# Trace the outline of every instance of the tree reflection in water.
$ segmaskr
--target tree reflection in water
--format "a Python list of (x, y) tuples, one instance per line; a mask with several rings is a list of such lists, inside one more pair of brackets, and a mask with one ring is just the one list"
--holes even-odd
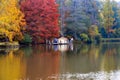
[(104, 44), (96, 45), (92, 44), (92, 45), (79, 44), (76, 44), (72, 45), (39, 45), (28, 47), (23, 47), (18, 50), (0, 50), (0, 80), (15, 80), (13, 79), (20, 80), (28, 80), (26, 79), (33, 80), (40, 80), (38, 79), (45, 80), (72, 80), (76, 79), (91, 80), (119, 80), (120, 72), (120, 45), (118, 44)]
[[(19, 51), (12, 51), (14, 50), (6, 51), (7, 50), (0, 52), (1, 55), (2, 53), (1, 57), (0, 55), (0, 80), (16, 80), (22, 78), (24, 78), (26, 73), (26, 67), (25, 62), (23, 58), (23, 52), (21, 51), (17, 52)], [(3, 53), (7, 53), (6, 54), (2, 54)]]
[(38, 80), (43, 79), (41, 80), (46, 80), (48, 79), (48, 75), (49, 76), (52, 74), (58, 74), (60, 71), (60, 51), (55, 49), (54, 51), (53, 46), (49, 45), (45, 46), (47, 45), (43, 45), (41, 46), (33, 46), (34, 48), (33, 47), (33, 52), (32, 56), (27, 59), (27, 66), (28, 64), (27, 69), (27, 77), (28, 75), (31, 80)]
[[(99, 80), (116, 80), (115, 78), (116, 76), (116, 78), (120, 76), (120, 62), (119, 64), (120, 58), (120, 54), (119, 56), (120, 52), (119, 53), (120, 49), (120, 48), (119, 44), (105, 44), (95, 45), (91, 44), (93, 45), (77, 45), (73, 46), (75, 47), (73, 51), (69, 51), (69, 50), (64, 53), (65, 56), (63, 57), (61, 65), (64, 66), (60, 68), (65, 69), (60, 72), (64, 74), (57, 74), (56, 77), (57, 77), (64, 79), (68, 78), (69, 79), (67, 80), (71, 80), (71, 78), (72, 78), (79, 77), (76, 79), (87, 79), (90, 80), (88, 79)], [(85, 77), (84, 78), (79, 75), (86, 76), (84, 75), (89, 75)], [(54, 77), (55, 79), (55, 76), (53, 76), (50, 78)], [(102, 79), (101, 78), (101, 77), (105, 77)], [(90, 74), (91, 72), (92, 74), (92, 75)], [(71, 77), (69, 78), (67, 77)], [(119, 80), (118, 78), (117, 80)]]

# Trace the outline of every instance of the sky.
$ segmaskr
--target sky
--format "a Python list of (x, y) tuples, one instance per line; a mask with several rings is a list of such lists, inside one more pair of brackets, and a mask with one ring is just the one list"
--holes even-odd
[(120, 1), (120, 0), (114, 0), (118, 2)]
[[(116, 0), (114, 1), (120, 2), (120, 0)], [(106, 0), (102, 0), (100, 1), (104, 1)]]
[[(114, 1), (120, 2), (120, 0), (116, 0)], [(104, 1), (106, 0), (101, 0)]]

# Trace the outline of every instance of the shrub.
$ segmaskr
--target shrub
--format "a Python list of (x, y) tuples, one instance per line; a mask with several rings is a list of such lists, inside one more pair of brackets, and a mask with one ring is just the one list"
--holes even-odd
[(32, 43), (32, 39), (30, 35), (28, 34), (24, 34), (24, 37), (22, 41), (20, 42), (24, 44), (28, 44)]
[(96, 35), (95, 38), (96, 42), (99, 43), (101, 42), (101, 35)]
[(90, 41), (89, 40), (89, 38), (87, 34), (84, 33), (80, 34), (81, 40), (81, 41), (86, 42)]

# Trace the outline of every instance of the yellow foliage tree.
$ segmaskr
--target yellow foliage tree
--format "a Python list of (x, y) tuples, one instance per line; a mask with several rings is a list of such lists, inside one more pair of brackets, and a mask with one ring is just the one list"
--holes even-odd
[(91, 25), (88, 30), (88, 32), (91, 37), (96, 37), (94, 36), (100, 35), (98, 30), (98, 26), (96, 25)]
[(103, 16), (104, 26), (108, 34), (110, 32), (111, 28), (114, 24), (113, 25), (114, 21), (114, 17), (113, 19), (114, 13), (114, 12), (112, 8), (113, 8), (113, 6), (111, 0), (105, 0), (104, 3), (103, 8), (103, 12), (102, 10)]
[(88, 33), (91, 39), (91, 41), (95, 41), (95, 39), (98, 43), (100, 40), (101, 36), (99, 32), (98, 27), (97, 25), (91, 25), (88, 30)]
[(9, 41), (12, 42), (14, 38), (19, 36), (20, 37), (16, 39), (19, 40), (17, 39), (21, 40), (23, 38), (21, 30), (25, 30), (24, 29), (23, 25), (24, 27), (26, 23), (25, 24), (24, 14), (20, 11), (19, 7), (18, 0), (0, 0), (0, 35), (3, 35), (4, 37), (8, 37)]

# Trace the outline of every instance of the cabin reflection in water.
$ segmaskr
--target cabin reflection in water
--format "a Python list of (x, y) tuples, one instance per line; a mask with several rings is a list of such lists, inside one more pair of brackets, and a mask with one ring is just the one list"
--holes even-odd
[(54, 51), (59, 51), (64, 52), (69, 50), (73, 51), (73, 44), (68, 44), (70, 45), (52, 45), (52, 49), (54, 49)]

